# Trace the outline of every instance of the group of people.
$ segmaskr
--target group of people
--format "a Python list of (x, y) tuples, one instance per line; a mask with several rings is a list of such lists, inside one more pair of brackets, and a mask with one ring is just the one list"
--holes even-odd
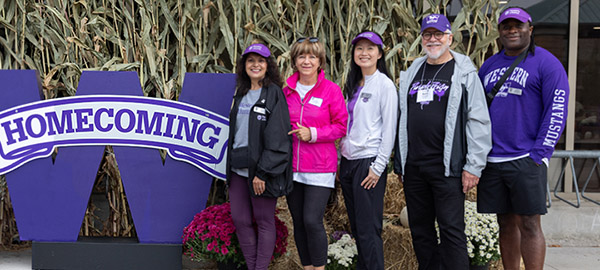
[[(384, 269), (382, 232), (383, 202), (387, 177), (387, 165), (394, 148), (394, 170), (403, 180), (413, 245), (420, 269), (469, 269), (465, 232), (464, 207), (465, 192), (478, 185), (478, 211), (485, 213), (497, 213), (500, 227), (500, 246), (505, 269), (519, 269), (521, 256), (527, 269), (542, 269), (545, 255), (545, 244), (539, 217), (545, 213), (546, 168), (556, 143), (564, 127), (569, 89), (566, 74), (560, 62), (548, 51), (534, 45), (532, 20), (525, 10), (513, 6), (500, 13), (498, 29), (502, 50), (487, 60), (478, 72), (469, 57), (451, 50), (453, 35), (449, 21), (441, 13), (424, 16), (421, 27), (421, 43), (426, 56), (414, 60), (411, 66), (400, 74), (398, 91), (388, 73), (385, 61), (383, 40), (377, 33), (366, 31), (359, 34), (352, 40), (352, 57), (343, 91), (324, 75), (326, 59), (324, 44), (316, 37), (299, 38), (292, 46), (290, 53), (294, 73), (283, 83), (274, 58), (266, 44), (251, 44), (237, 62), (237, 88), (231, 112), (227, 167), (227, 181), (233, 221), (248, 269), (267, 269), (273, 253), (276, 236), (274, 215), (278, 196), (286, 196), (293, 221), (297, 251), (304, 269), (324, 269), (327, 262), (328, 239), (322, 222), (326, 205), (337, 178), (340, 182), (353, 236), (358, 248), (357, 269)], [(340, 138), (341, 162), (335, 143)], [(436, 232), (435, 220), (439, 227), (439, 240)]]

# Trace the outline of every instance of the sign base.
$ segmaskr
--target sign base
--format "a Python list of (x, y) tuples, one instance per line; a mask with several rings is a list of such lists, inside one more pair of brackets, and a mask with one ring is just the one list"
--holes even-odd
[(140, 269), (149, 270), (154, 269), (166, 270), (170, 269), (177, 270), (182, 270), (182, 244), (152, 244), (138, 243), (137, 239), (133, 238), (79, 237), (78, 242), (32, 242), (32, 269), (106, 269), (117, 270), (121, 269), (125, 270)]

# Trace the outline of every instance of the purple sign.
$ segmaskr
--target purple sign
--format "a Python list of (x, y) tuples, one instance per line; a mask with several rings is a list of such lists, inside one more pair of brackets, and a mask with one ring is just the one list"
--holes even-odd
[[(231, 74), (187, 74), (179, 102), (144, 97), (136, 72), (103, 72), (87, 71), (82, 74), (76, 97), (40, 101), (40, 89), (36, 72), (28, 70), (12, 71), (0, 71), (0, 91), (12, 93), (0, 101), (0, 169), (6, 176), (21, 239), (41, 241), (76, 241), (97, 171), (103, 156), (104, 145), (114, 145), (114, 150), (139, 240), (143, 243), (180, 243), (182, 230), (196, 213), (204, 208), (212, 180), (212, 175), (221, 176), (225, 173), (217, 163), (224, 160), (228, 125), (227, 118), (235, 86), (235, 76)], [(163, 164), (159, 152), (155, 148), (167, 149), (169, 154)], [(60, 145), (55, 161), (47, 155)]]
[(41, 101), (10, 108), (0, 113), (0, 174), (4, 174), (33, 159), (50, 156), (56, 146), (97, 145), (113, 145), (136, 146), (167, 149), (170, 156), (175, 159), (188, 162), (216, 177), (225, 179), (225, 157), (228, 133), (228, 121), (225, 117), (189, 104), (162, 99), (128, 96), (89, 95)]

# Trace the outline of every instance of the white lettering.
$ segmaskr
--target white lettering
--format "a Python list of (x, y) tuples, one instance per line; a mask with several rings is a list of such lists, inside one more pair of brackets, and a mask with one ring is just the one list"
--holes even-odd
[(553, 102), (551, 108), (551, 116), (549, 120), (550, 124), (547, 131), (543, 144), (545, 146), (554, 147), (562, 131), (564, 123), (565, 113), (566, 115), (565, 106), (566, 99), (564, 96), (566, 95), (566, 91), (561, 89), (556, 89), (554, 92)]

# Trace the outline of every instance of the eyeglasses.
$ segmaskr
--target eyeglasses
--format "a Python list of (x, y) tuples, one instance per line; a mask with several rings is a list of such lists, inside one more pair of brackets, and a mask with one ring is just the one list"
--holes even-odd
[(442, 39), (445, 34), (450, 34), (448, 33), (443, 32), (439, 31), (435, 31), (437, 32), (424, 32), (421, 34), (424, 40), (429, 40), (433, 37), (432, 36), (439, 40), (440, 39)]
[(301, 43), (308, 39), (310, 43), (315, 43), (319, 41), (318, 37), (302, 37), (296, 40), (297, 43)]

